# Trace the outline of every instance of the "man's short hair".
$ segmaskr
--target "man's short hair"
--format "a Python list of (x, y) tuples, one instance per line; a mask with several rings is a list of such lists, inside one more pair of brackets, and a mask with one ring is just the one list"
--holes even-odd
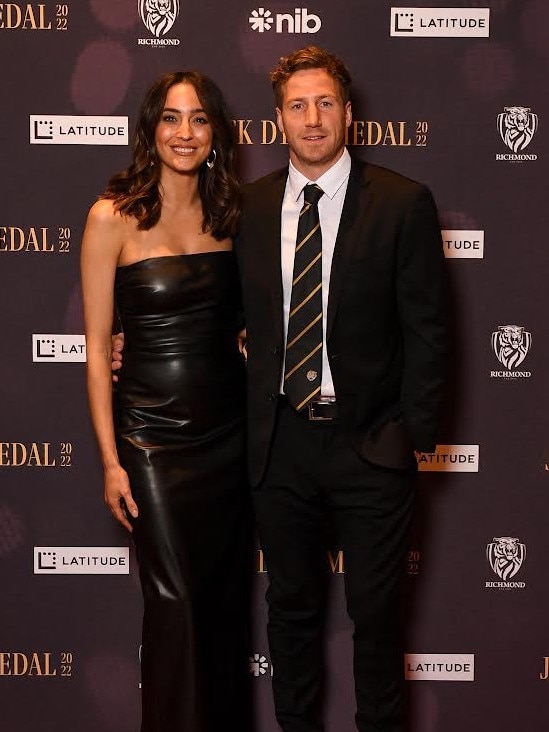
[(342, 101), (344, 105), (349, 101), (350, 95), (351, 77), (348, 69), (341, 59), (329, 52), (316, 46), (308, 46), (280, 58), (278, 64), (270, 73), (270, 78), (275, 95), (277, 106), (281, 106), (283, 99), (283, 89), (290, 76), (298, 71), (310, 69), (323, 69), (338, 82)]

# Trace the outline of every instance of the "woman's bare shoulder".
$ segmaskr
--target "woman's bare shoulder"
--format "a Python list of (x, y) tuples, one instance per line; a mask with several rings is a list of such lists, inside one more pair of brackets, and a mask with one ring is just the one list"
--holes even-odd
[(91, 207), (88, 213), (86, 224), (86, 233), (94, 235), (99, 235), (118, 242), (123, 243), (132, 238), (135, 232), (136, 226), (136, 220), (132, 217), (125, 216), (115, 207), (115, 202), (109, 199), (99, 198)]
[(87, 225), (112, 228), (115, 227), (117, 228), (124, 224), (124, 219), (116, 208), (114, 201), (104, 198), (100, 198), (93, 204), (89, 210), (87, 218)]

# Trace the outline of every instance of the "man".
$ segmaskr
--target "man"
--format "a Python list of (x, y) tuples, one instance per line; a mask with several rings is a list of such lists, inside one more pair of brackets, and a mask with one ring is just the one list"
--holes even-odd
[(290, 165), (244, 188), (244, 215), (236, 247), (241, 273), (247, 331), (249, 394), (249, 465), (260, 538), (268, 572), (269, 640), (274, 670), (273, 686), (277, 719), (284, 732), (317, 732), (323, 729), (320, 714), (322, 675), (322, 631), (326, 570), (326, 529), (334, 530), (345, 557), (345, 587), (348, 612), (354, 623), (354, 670), (359, 732), (404, 732), (405, 720), (399, 592), (413, 502), (416, 451), (432, 451), (443, 380), (444, 336), (444, 286), (442, 245), (434, 202), (427, 188), (388, 170), (352, 159), (345, 147), (345, 129), (351, 124), (350, 75), (341, 60), (321, 49), (310, 46), (282, 58), (270, 75), (277, 101), (277, 122), (289, 145)]

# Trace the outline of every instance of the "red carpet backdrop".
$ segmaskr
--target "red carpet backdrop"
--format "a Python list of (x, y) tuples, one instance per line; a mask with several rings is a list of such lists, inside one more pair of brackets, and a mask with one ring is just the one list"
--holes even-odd
[[(437, 453), (422, 457), (420, 503), (408, 564), (409, 628), (403, 671), (408, 679), (414, 732), (547, 731), (549, 718), (548, 557), (549, 473), (543, 472), (549, 445), (548, 255), (547, 251), (549, 2), (542, 0), (360, 0), (260, 0), (267, 5), (231, 0), (70, 0), (62, 2), (0, 2), (0, 335), (0, 729), (12, 732), (137, 732), (139, 724), (139, 648), (141, 603), (136, 564), (130, 540), (102, 505), (102, 474), (87, 413), (84, 373), (85, 350), (79, 282), (79, 244), (87, 211), (112, 172), (126, 166), (137, 107), (150, 81), (165, 71), (197, 68), (213, 77), (227, 94), (238, 135), (241, 179), (250, 180), (284, 163), (288, 150), (274, 124), (274, 103), (266, 74), (281, 54), (313, 42), (345, 58), (354, 76), (354, 120), (347, 139), (352, 153), (429, 184), (438, 204), (450, 279), (453, 325), (447, 408)], [(327, 732), (353, 732), (354, 707), (351, 670), (351, 628), (344, 609), (345, 558), (335, 546), (326, 558), (331, 591), (327, 632)], [(255, 623), (249, 666), (257, 701), (257, 732), (275, 732), (270, 686), (271, 668), (264, 627), (265, 569), (259, 547), (256, 554)]]

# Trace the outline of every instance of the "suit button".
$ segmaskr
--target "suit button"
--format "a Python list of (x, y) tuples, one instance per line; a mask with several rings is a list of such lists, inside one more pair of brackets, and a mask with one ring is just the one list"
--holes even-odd
[(279, 355), (281, 351), (281, 348), (278, 346), (277, 346), (272, 350), (273, 355)]
[(340, 359), (338, 354), (331, 354), (329, 357), (330, 360), (333, 361)]
[(272, 402), (276, 401), (277, 399), (277, 394), (273, 393), (272, 392), (269, 396), (269, 400)]

